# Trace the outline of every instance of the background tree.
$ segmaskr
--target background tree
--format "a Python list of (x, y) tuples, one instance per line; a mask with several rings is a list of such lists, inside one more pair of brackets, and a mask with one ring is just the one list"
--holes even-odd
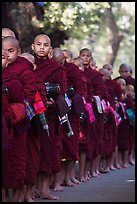
[(135, 41), (134, 40), (135, 27), (134, 29), (135, 21), (134, 16), (135, 18), (134, 2), (10, 2), (2, 2), (2, 26), (6, 27), (14, 27), (14, 30), (17, 30), (19, 38), (23, 51), (30, 51), (30, 46), (35, 36), (41, 32), (47, 34), (51, 38), (53, 47), (66, 47), (73, 50), (75, 56), (82, 47), (87, 46), (94, 51), (96, 60), (100, 66), (104, 63), (110, 63), (117, 67), (119, 62), (120, 63), (124, 62), (129, 63), (134, 67), (135, 64), (134, 55), (129, 53), (129, 47), (133, 54), (134, 52), (134, 45)]

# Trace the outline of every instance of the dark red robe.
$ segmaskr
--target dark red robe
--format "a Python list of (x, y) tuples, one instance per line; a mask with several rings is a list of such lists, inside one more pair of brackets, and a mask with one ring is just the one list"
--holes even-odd
[(8, 189), (9, 185), (9, 151), (10, 145), (9, 138), (10, 132), (8, 128), (8, 98), (7, 94), (5, 93), (5, 89), (3, 86), (2, 91), (2, 188)]
[[(119, 150), (128, 150), (130, 152), (134, 149), (135, 145), (135, 126), (131, 125), (130, 122), (128, 115), (126, 119), (122, 118), (123, 119), (122, 122), (118, 127), (118, 144)], [(124, 103), (125, 103), (125, 108), (127, 109), (129, 108), (133, 110), (135, 114), (135, 103), (133, 99), (129, 97), (126, 98), (126, 99), (121, 102)]]
[[(41, 156), (39, 172), (44, 172), (50, 174), (54, 171), (60, 171), (61, 165), (61, 160), (62, 142), (62, 138), (63, 136), (61, 132), (61, 127), (59, 123), (58, 115), (56, 113), (56, 102), (54, 108), (48, 108), (47, 113), (46, 111), (46, 116), (48, 120), (49, 125), (50, 135), (48, 136), (46, 132), (42, 135), (41, 142)], [(66, 91), (67, 85), (66, 72), (65, 68), (60, 65), (59, 65), (52, 60), (47, 58), (46, 60), (44, 59), (40, 59), (35, 56), (35, 62), (37, 66), (35, 70), (34, 71), (37, 76), (42, 79), (43, 82), (49, 82), (57, 84), (59, 84), (61, 92), (61, 95), (64, 95)]]
[(2, 116), (2, 188), (7, 189), (8, 189), (9, 185), (9, 143), (8, 139), (9, 141), (8, 127), (7, 122), (3, 114)]
[[(71, 160), (78, 160), (79, 158), (78, 154), (79, 142), (79, 134), (80, 130), (79, 115), (74, 111), (76, 110), (72, 107), (69, 113), (68, 112), (69, 119), (72, 129), (74, 133), (74, 135), (68, 138), (64, 132), (63, 143), (62, 159)], [(71, 63), (69, 63), (65, 61), (64, 66), (65, 68), (66, 66), (67, 75), (67, 79), (68, 83), (67, 86), (73, 86), (74, 89), (76, 94), (80, 94), (82, 97), (82, 88), (81, 73), (79, 69), (75, 64)], [(79, 105), (78, 103), (77, 106)]]
[(9, 64), (5, 70), (6, 70), (6, 72), (10, 74), (10, 73), (14, 75), (14, 76), (18, 76), (22, 85), (23, 85), (24, 95), (25, 99), (26, 99), (31, 103), (29, 104), (33, 105), (35, 100), (35, 96), (37, 89), (36, 79), (35, 75), (33, 71), (33, 66), (31, 62), (30, 63), (27, 59), (18, 56), (16, 61), (11, 64)]
[[(87, 69), (86, 67), (84, 71), (87, 78), (88, 86), (87, 84), (88, 90), (88, 92), (87, 101), (91, 102), (93, 96), (99, 96), (101, 100), (102, 99), (106, 99), (108, 97), (108, 93), (103, 79), (101, 73), (93, 69), (89, 66)], [(94, 146), (93, 154), (94, 156), (100, 154), (101, 154), (103, 138), (104, 130), (104, 124), (103, 115), (97, 112), (97, 110), (95, 104), (93, 104), (93, 107), (96, 120), (92, 125), (91, 130), (91, 136), (93, 140), (93, 148)]]
[[(43, 100), (43, 102), (46, 102), (45, 96), (43, 95), (42, 94), (45, 87), (44, 86), (41, 81), (35, 74), (33, 70), (33, 66), (31, 62), (30, 62), (26, 59), (22, 57), (18, 57), (16, 61), (8, 66), (5, 70), (8, 74), (11, 74), (15, 76), (18, 76), (23, 87), (24, 94), (24, 98), (28, 100), (32, 107), (35, 101), (35, 95), (38, 89), (40, 92), (41, 96)], [(39, 123), (37, 117), (33, 118), (29, 125), (28, 134), (26, 141), (27, 148), (26, 149), (26, 170), (25, 183), (28, 184), (35, 184), (39, 167), (40, 157), (40, 140)]]
[[(23, 187), (25, 178), (26, 158), (25, 152), (26, 150), (26, 138), (28, 125), (27, 120), (26, 118), (21, 121), (17, 124), (15, 125), (11, 124), (13, 114), (12, 116), (12, 112), (8, 113), (8, 111), (4, 111), (4, 114), (7, 120), (8, 128), (9, 129), (9, 133), (13, 132), (12, 133), (12, 135), (10, 134), (9, 140), (10, 147), (9, 152), (9, 186), (7, 187), (18, 189)], [(24, 104), (24, 95), (23, 88), (20, 82), (19, 78), (8, 72), (7, 73), (7, 69), (6, 69), (2, 71), (2, 86), (6, 86), (8, 89), (8, 94), (7, 92), (8, 100), (8, 104), (16, 102), (16, 103), (19, 102)], [(5, 109), (5, 106), (2, 107)], [(3, 103), (4, 105), (4, 100)]]
[[(82, 123), (80, 123), (80, 127), (79, 144), (79, 153), (83, 151), (86, 152), (87, 158), (88, 159), (92, 159), (93, 151), (93, 144), (92, 140), (90, 136), (90, 131), (89, 131), (91, 124), (90, 125), (89, 120), (88, 111), (86, 111), (86, 118), (84, 122)], [(86, 101), (87, 99), (87, 79), (85, 75), (84, 71), (80, 70), (81, 76), (82, 88), (81, 92), (82, 90), (82, 95), (85, 99)]]
[[(108, 116), (107, 122), (105, 123), (104, 132), (103, 152), (103, 155), (109, 156), (114, 152), (116, 147), (118, 144), (117, 128), (116, 126), (115, 119), (113, 114), (109, 113)], [(116, 97), (118, 101), (121, 101), (121, 97), (122, 91), (120, 85), (115, 81), (111, 79), (107, 79), (106, 81), (105, 79), (105, 83), (107, 87), (108, 93), (108, 100), (110, 104), (114, 109), (115, 111), (115, 99)]]
[[(126, 77), (128, 78), (124, 78), (125, 79), (126, 83), (126, 85), (130, 84), (134, 86), (135, 89), (135, 78), (134, 78), (130, 76)], [(123, 78), (122, 76), (119, 76), (113, 79), (116, 80), (120, 78)]]
[(111, 97), (111, 99), (110, 97), (112, 107), (115, 107), (114, 100), (116, 96), (119, 102), (120, 101), (121, 101), (122, 90), (120, 85), (114, 80), (110, 79), (107, 79), (105, 82), (108, 88), (108, 91)]
[(129, 84), (133, 85), (135, 88), (135, 79), (133, 77), (129, 76), (125, 79), (126, 81), (127, 86)]

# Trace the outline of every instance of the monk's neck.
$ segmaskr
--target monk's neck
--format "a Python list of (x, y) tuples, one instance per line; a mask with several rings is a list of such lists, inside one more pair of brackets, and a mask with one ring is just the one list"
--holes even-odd
[(41, 57), (37, 55), (35, 53), (34, 56), (35, 56), (39, 59), (44, 59), (45, 61), (48, 57), (49, 56)]
[(84, 69), (89, 68), (89, 64), (85, 65), (83, 65)]

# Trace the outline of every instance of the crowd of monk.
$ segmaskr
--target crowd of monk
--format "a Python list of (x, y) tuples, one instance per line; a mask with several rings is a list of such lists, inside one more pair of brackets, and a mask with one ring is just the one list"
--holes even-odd
[[(82, 48), (75, 59), (71, 50), (52, 47), (50, 38), (45, 34), (40, 34), (34, 37), (34, 40), (31, 46), (32, 53), (23, 53), (18, 39), (13, 31), (8, 28), (2, 28), (2, 202), (34, 202), (36, 197), (42, 199), (55, 200), (60, 198), (54, 195), (54, 191), (64, 191), (66, 186), (72, 187), (80, 184), (109, 171), (128, 167), (135, 164), (135, 79), (132, 75), (132, 68), (129, 64), (123, 63), (119, 65), (119, 76), (112, 80), (113, 69), (112, 65), (105, 63), (100, 68), (97, 66), (91, 50), (87, 48)], [(47, 92), (47, 82), (51, 87)], [(55, 92), (51, 97), (51, 89)], [(76, 171), (76, 164), (78, 168)]]

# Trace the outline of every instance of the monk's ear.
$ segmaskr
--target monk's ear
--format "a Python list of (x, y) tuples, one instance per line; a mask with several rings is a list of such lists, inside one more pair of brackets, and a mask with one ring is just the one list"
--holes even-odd
[(31, 47), (32, 51), (34, 51), (34, 44), (32, 44)]
[(19, 48), (18, 51), (18, 55), (20, 55), (22, 51), (21, 52), (21, 48)]

